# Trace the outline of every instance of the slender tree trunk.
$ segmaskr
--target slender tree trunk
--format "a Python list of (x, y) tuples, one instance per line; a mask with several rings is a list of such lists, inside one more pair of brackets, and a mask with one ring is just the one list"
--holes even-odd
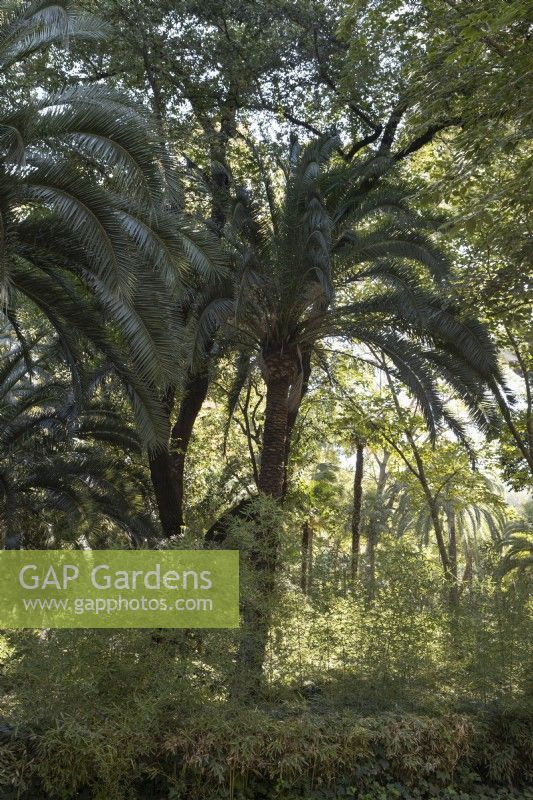
[(439, 554), (444, 573), (446, 578), (450, 579), (451, 574), (448, 554), (445, 541), (443, 528), (437, 503), (431, 494), (428, 486), (423, 484), (424, 493), (425, 493), (434, 530)]
[(360, 540), (361, 513), (362, 503), (362, 486), (364, 462), (364, 442), (358, 441), (356, 448), (356, 458), (354, 476), (353, 501), (351, 528), (351, 569), (350, 574), (352, 583), (357, 579), (359, 562)]
[(311, 589), (312, 577), (313, 553), (313, 529), (307, 520), (302, 527), (301, 565), (301, 588), (303, 593), (308, 595)]
[(516, 426), (511, 412), (496, 382), (492, 382), (492, 389), (495, 396), (504, 420), (510, 433), (513, 438), (518, 449), (528, 465), (533, 476), (533, 451), (529, 449), (524, 438), (519, 430)]
[(452, 607), (456, 607), (459, 599), (458, 588), (458, 568), (457, 545), (456, 518), (453, 509), (448, 509), (447, 513), (448, 535), (448, 543), (450, 582), (450, 603)]
[(427, 503), (435, 534), (437, 546), (446, 579), (449, 579), (451, 574), (449, 560), (442, 523), (439, 512), (438, 503), (435, 497), (433, 497), (427, 478), (423, 461), (417, 446), (410, 432), (406, 431), (416, 463), (418, 472), (417, 476), (422, 488)]
[(389, 451), (384, 451), (383, 460), (379, 461), (376, 456), (376, 459), (379, 465), (379, 471), (376, 490), (375, 505), (370, 518), (366, 550), (368, 593), (369, 599), (372, 600), (374, 596), (376, 583), (375, 566), (375, 553), (379, 534), (378, 515), (381, 516), (382, 511), (383, 495), (387, 479), (387, 466), (390, 456)]
[(174, 476), (177, 511), (180, 527), (184, 524), (183, 504), (184, 498), (184, 474), (186, 457), (192, 434), (194, 425), (207, 395), (209, 384), (207, 372), (196, 375), (190, 375), (186, 383), (184, 395), (180, 403), (178, 416), (171, 433), (171, 455), (173, 472)]
[[(449, 581), (450, 575), (449, 562), (443, 529), (439, 513), (437, 498), (433, 496), (426, 475), (425, 467), (421, 454), (411, 431), (407, 426), (404, 431), (408, 440), (416, 465), (416, 469), (405, 459), (407, 466), (419, 481), (427, 503), (435, 534), (437, 546), (445, 576)], [(402, 420), (403, 416), (402, 412), (390, 373), (387, 369), (385, 363), (383, 365), (393, 400), (400, 420)]]

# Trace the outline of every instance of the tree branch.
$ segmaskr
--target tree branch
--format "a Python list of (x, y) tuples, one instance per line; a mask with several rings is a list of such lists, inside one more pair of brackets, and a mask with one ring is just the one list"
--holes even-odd
[(392, 157), (394, 161), (400, 161), (413, 153), (418, 151), (427, 144), (431, 142), (437, 133), (450, 127), (460, 125), (462, 121), (461, 118), (457, 117), (429, 126), (424, 133), (414, 139), (405, 147), (395, 153)]
[[(313, 30), (313, 38), (315, 55), (317, 63), (319, 79), (327, 86), (338, 96), (340, 96), (338, 86), (328, 73), (319, 50), (318, 39), (318, 32), (316, 26)], [(358, 118), (375, 131), (381, 127), (372, 117), (357, 105), (353, 100), (347, 99), (346, 103), (349, 108)]]
[(400, 101), (392, 111), (388, 120), (383, 129), (383, 135), (378, 150), (378, 156), (385, 155), (389, 153), (395, 138), (398, 126), (407, 108), (407, 104)]

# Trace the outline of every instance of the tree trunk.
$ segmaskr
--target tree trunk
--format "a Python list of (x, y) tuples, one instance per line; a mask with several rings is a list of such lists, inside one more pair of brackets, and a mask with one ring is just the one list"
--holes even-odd
[(288, 479), (288, 468), (291, 444), (293, 431), (297, 420), (302, 401), (308, 390), (311, 371), (311, 352), (307, 351), (302, 354), (301, 363), (301, 389), (299, 397), (292, 407), (288, 411), (287, 431), (285, 444), (284, 467), (284, 481), (283, 485), (282, 496), (285, 497), (288, 489), (289, 480)]
[(357, 579), (359, 562), (360, 538), (361, 511), (362, 503), (362, 485), (364, 461), (364, 444), (358, 441), (356, 449), (356, 459), (354, 475), (353, 505), (351, 527), (352, 538), (351, 543), (351, 577), (352, 583)]
[[(181, 532), (181, 526), (182, 522), (180, 512), (179, 499), (176, 489), (176, 484), (172, 461), (167, 443), (156, 452), (149, 452), (148, 457), (150, 472), (160, 521), (163, 532), (166, 537), (179, 536)], [(168, 430), (170, 430), (170, 419), (174, 404), (174, 389), (170, 388), (161, 400), (167, 418)]]
[[(255, 539), (250, 552), (250, 563), (254, 579), (253, 593), (243, 601), (241, 638), (237, 663), (238, 668), (231, 693), (247, 700), (254, 700), (260, 693), (263, 669), (275, 590), (275, 578), (279, 555), (279, 537), (277, 526), (268, 521), (262, 525), (257, 525)], [(265, 415), (259, 479), (259, 491), (276, 500), (280, 500), (283, 494), (285, 450), (287, 432), (289, 388), (296, 371), (292, 369), (293, 361), (279, 354), (266, 360), (265, 378), (267, 387)]]
[[(161, 524), (165, 537), (180, 536), (184, 522), (183, 508), (184, 490), (184, 470), (187, 451), (196, 419), (207, 394), (208, 386), (207, 372), (203, 374), (189, 377), (185, 387), (185, 393), (180, 405), (177, 420), (171, 431), (170, 444), (153, 454), (149, 454), (149, 467)], [(174, 389), (164, 399), (169, 425), (174, 401)]]
[(449, 559), (444, 536), (443, 528), (437, 503), (433, 497), (427, 484), (422, 484), (428, 505), (433, 526), (439, 554), (445, 577), (449, 580), (451, 575)]
[(230, 179), (230, 170), (227, 159), (228, 142), (236, 135), (236, 105), (230, 100), (222, 111), (219, 131), (211, 130), (210, 134), (211, 138), (210, 147), (212, 191), (210, 217), (214, 228), (221, 234), (226, 223), (226, 209)]
[[(416, 469), (406, 461), (407, 466), (416, 477), (420, 483), (427, 503), (434, 530), (439, 554), (446, 579), (450, 580), (450, 572), (448, 554), (446, 546), (442, 524), (440, 518), (437, 497), (433, 496), (427, 479), (423, 460), (416, 442), (410, 429), (407, 426), (404, 431), (408, 440), (416, 465)], [(389, 372), (384, 364), (385, 372), (399, 419), (403, 419), (402, 412), (395, 389)]]
[(288, 420), (288, 393), (291, 380), (289, 374), (285, 370), (281, 370), (267, 381), (267, 391), (264, 428), (259, 476), (259, 490), (265, 494), (275, 499), (281, 499), (283, 493), (285, 454)]
[(459, 600), (458, 585), (458, 569), (457, 546), (456, 519), (453, 509), (448, 509), (447, 513), (448, 533), (448, 555), (450, 579), (450, 602), (452, 607), (456, 606)]
[(301, 563), (301, 587), (302, 591), (305, 595), (309, 594), (311, 588), (312, 578), (313, 548), (313, 531), (311, 526), (307, 520), (303, 525), (302, 530)]
[[(179, 407), (178, 417), (170, 435), (170, 447), (149, 458), (151, 475), (162, 528), (167, 537), (181, 534), (184, 523), (183, 507), (184, 493), (184, 473), (186, 456), (194, 425), (208, 391), (208, 376), (206, 370), (198, 375), (188, 375), (184, 389), (184, 394)], [(229, 131), (228, 125), (222, 124), (220, 133), (216, 138), (216, 144), (211, 146), (213, 193), (211, 208), (211, 220), (215, 229), (221, 232), (225, 223), (225, 197), (229, 182), (229, 171), (226, 167), (226, 148)], [(156, 111), (161, 126), (165, 124), (163, 111), (155, 80), (151, 84)], [(169, 426), (173, 404), (173, 400), (168, 404)]]
[(182, 522), (180, 503), (172, 460), (167, 446), (155, 453), (149, 455), (149, 464), (152, 483), (154, 490), (161, 525), (165, 536), (169, 538), (180, 535)]
[[(376, 456), (376, 459), (379, 465), (379, 471), (376, 490), (375, 502), (369, 523), (366, 551), (368, 592), (368, 596), (371, 602), (374, 596), (376, 584), (375, 565), (375, 552), (378, 541), (379, 529), (382, 524), (381, 515), (382, 515), (383, 495), (385, 489), (387, 478), (387, 466), (390, 456), (389, 451), (384, 451), (383, 460), (379, 461)], [(380, 520), (378, 525), (378, 515)]]
[(194, 425), (207, 395), (209, 384), (207, 372), (197, 375), (189, 376), (185, 388), (185, 392), (180, 404), (177, 420), (171, 431), (171, 456), (175, 485), (177, 512), (180, 528), (184, 523), (183, 507), (184, 493), (184, 474), (186, 457), (193, 430)]
[(442, 523), (440, 517), (437, 500), (432, 494), (426, 475), (424, 464), (417, 446), (410, 432), (406, 431), (416, 463), (418, 472), (417, 476), (422, 488), (428, 507), (434, 530), (438, 550), (445, 577), (449, 580), (451, 574), (448, 553), (446, 546)]
[(533, 476), (533, 452), (529, 450), (525, 440), (518, 428), (516, 426), (513, 417), (505, 399), (495, 381), (494, 380), (491, 387), (495, 396), (504, 420), (510, 433), (513, 438), (518, 449), (528, 465)]

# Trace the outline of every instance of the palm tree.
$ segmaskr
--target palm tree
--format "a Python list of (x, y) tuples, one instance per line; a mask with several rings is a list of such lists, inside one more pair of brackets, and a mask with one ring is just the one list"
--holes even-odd
[(81, 333), (105, 354), (120, 375), (133, 402), (145, 441), (155, 447), (164, 436), (165, 418), (158, 399), (161, 388), (176, 376), (174, 306), (190, 268), (208, 278), (216, 268), (216, 239), (181, 212), (179, 188), (152, 125), (144, 113), (104, 86), (73, 87), (53, 96), (28, 96), (23, 104), (12, 99), (10, 73), (33, 51), (74, 36), (102, 37), (102, 24), (62, 0), (58, 3), (21, 3), (0, 8), (0, 76), (8, 90), (0, 105), (0, 290), (3, 309), (18, 332), (16, 308), (19, 297), (27, 297), (45, 314), (61, 338), (70, 366), (81, 365), (74, 331)]
[(514, 522), (507, 523), (500, 546), (504, 554), (499, 569), (499, 574), (504, 575), (514, 570), (530, 570), (533, 566), (533, 523), (524, 520)]
[[(89, 531), (105, 519), (110, 536), (116, 539), (121, 530), (132, 547), (157, 538), (158, 529), (134, 497), (149, 497), (147, 477), (139, 465), (141, 442), (133, 427), (124, 423), (117, 409), (110, 402), (92, 400), (80, 410), (70, 385), (58, 379), (57, 348), (33, 344), (32, 378), (28, 377), (25, 350), (19, 346), (5, 355), (0, 376), (0, 503), (5, 549), (17, 549), (21, 546), (42, 548), (68, 540), (80, 544), (80, 530), (86, 530), (90, 544), (95, 544)], [(101, 371), (94, 375), (91, 384), (93, 393), (97, 391), (102, 378)]]
[[(315, 140), (302, 150), (293, 141), (282, 202), (265, 214), (245, 190), (238, 191), (228, 215), (227, 237), (234, 248), (234, 270), (224, 295), (215, 293), (198, 307), (191, 351), (192, 359), (218, 331), (243, 352), (257, 359), (266, 387), (266, 404), (258, 485), (259, 491), (279, 501), (283, 494), (290, 411), (298, 408), (311, 354), (318, 343), (325, 339), (348, 342), (350, 347), (378, 349), (393, 364), (395, 374), (417, 398), (431, 432), (447, 414), (436, 385), (443, 378), (466, 403), (479, 423), (486, 424), (486, 383), (500, 378), (495, 349), (486, 331), (475, 319), (464, 317), (448, 298), (445, 283), (448, 263), (430, 239), (434, 223), (410, 209), (408, 189), (391, 176), (391, 161), (380, 156), (352, 167), (336, 167), (323, 171), (340, 142), (335, 135)], [(253, 645), (244, 635), (241, 656), (257, 677), (262, 665), (268, 632), (268, 614), (256, 609), (246, 615), (246, 627), (257, 643)], [(262, 530), (253, 559), (265, 597), (271, 593), (279, 549), (276, 531)]]
[[(487, 477), (479, 473), (472, 473), (467, 484), (459, 478), (434, 496), (434, 505), (443, 531), (447, 533), (445, 547), (447, 559), (443, 565), (445, 576), (450, 579), (450, 596), (453, 602), (457, 602), (460, 590), (471, 581), (475, 567), (480, 568), (480, 544), (488, 539), (499, 547), (506, 529), (505, 506), (501, 492)], [(413, 486), (408, 482), (400, 482), (396, 488), (397, 505), (390, 510), (389, 526), (398, 537), (412, 532), (423, 547), (429, 546), (434, 520), (434, 510), (428, 507), (427, 499), (419, 488), (413, 492)], [(462, 576), (459, 571), (462, 562), (463, 568)]]
[[(160, 519), (166, 537), (180, 536), (184, 525), (185, 473), (186, 457), (195, 424), (208, 393), (210, 368), (213, 356), (212, 342), (207, 342), (204, 352), (196, 357), (194, 366), (189, 362), (188, 353), (192, 305), (208, 292), (221, 290), (217, 280), (205, 280), (200, 278), (181, 295), (176, 303), (176, 319), (178, 323), (178, 331), (174, 338), (179, 347), (179, 368), (175, 381), (164, 394), (163, 403), (167, 424), (165, 444), (150, 456), (150, 471), (159, 509)], [(213, 255), (213, 261), (218, 261), (218, 271), (223, 272), (225, 258), (222, 248)], [(173, 420), (175, 406), (178, 410)]]
[(445, 379), (469, 407), (478, 422), (486, 423), (486, 381), (500, 378), (494, 346), (484, 328), (474, 319), (463, 316), (446, 295), (447, 262), (430, 239), (433, 223), (410, 209), (408, 189), (390, 178), (391, 163), (382, 157), (350, 168), (334, 168), (321, 175), (339, 141), (332, 135), (311, 143), (302, 152), (294, 143), (283, 200), (268, 220), (244, 189), (237, 193), (229, 217), (229, 238), (235, 250), (235, 267), (225, 295), (217, 291), (202, 300), (197, 309), (191, 352), (193, 360), (217, 330), (222, 330), (225, 339), (256, 356), (267, 388), (259, 489), (266, 494), (280, 499), (283, 489), (283, 473), (289, 406), (297, 405), (301, 390), (304, 362), (320, 340), (335, 339), (359, 347), (369, 346), (383, 352), (394, 366), (395, 374), (416, 396), (431, 432), (447, 414), (437, 389), (437, 379)]

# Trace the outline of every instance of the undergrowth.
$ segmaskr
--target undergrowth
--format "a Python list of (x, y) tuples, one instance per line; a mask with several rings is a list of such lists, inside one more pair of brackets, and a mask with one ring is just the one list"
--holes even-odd
[(74, 710), (51, 727), (26, 737), (21, 732), (13, 734), (0, 750), (0, 782), (3, 800), (179, 800), (335, 800), (348, 797), (361, 800), (415, 800), (430, 798), (449, 800), (533, 798), (533, 727), (530, 715), (515, 708), (475, 714), (446, 714), (440, 717), (406, 714), (382, 714), (363, 718), (350, 712), (320, 714), (300, 711), (277, 713), (259, 709), (236, 709), (223, 705), (209, 707), (180, 722), (178, 715), (168, 715), (164, 731), (149, 724), (145, 730), (128, 725), (126, 717), (102, 720), (100, 725), (86, 726)]

